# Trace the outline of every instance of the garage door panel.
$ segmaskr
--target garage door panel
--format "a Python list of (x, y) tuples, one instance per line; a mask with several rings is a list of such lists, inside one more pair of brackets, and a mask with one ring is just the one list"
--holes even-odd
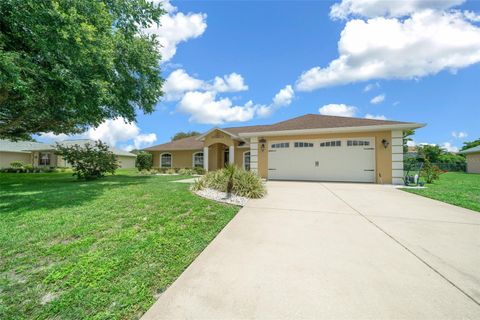
[[(299, 147), (295, 148), (295, 141), (284, 141), (282, 145), (287, 147), (270, 150), (269, 157), (269, 179), (302, 180), (327, 181), (343, 181), (366, 182), (374, 182), (375, 178), (374, 157), (374, 138), (363, 138), (355, 140), (340, 139), (324, 140), (308, 140), (304, 142), (313, 143), (313, 147)], [(354, 140), (356, 145), (352, 145)], [(329, 146), (325, 146), (327, 142)]]

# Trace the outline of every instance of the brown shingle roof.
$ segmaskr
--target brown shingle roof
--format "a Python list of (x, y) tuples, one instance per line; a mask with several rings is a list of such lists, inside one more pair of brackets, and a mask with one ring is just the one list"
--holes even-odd
[[(405, 124), (409, 124), (409, 122), (405, 122), (359, 118), (332, 116), (313, 114), (308, 114), (269, 125), (260, 125), (236, 127), (229, 127), (221, 129), (236, 135), (243, 133), (273, 131), (299, 130), (306, 129), (322, 129), (348, 127), (356, 127), (382, 125)], [(148, 151), (161, 150), (203, 149), (203, 142), (195, 139), (197, 137), (190, 137), (144, 149)]]
[(203, 142), (201, 141), (196, 140), (196, 136), (192, 136), (186, 138), (180, 139), (170, 142), (150, 147), (144, 149), (142, 150), (149, 151), (156, 151), (183, 150), (199, 150), (203, 149)]

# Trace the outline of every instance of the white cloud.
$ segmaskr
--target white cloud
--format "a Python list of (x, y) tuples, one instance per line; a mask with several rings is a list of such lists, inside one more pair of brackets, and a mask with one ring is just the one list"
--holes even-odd
[(179, 111), (190, 115), (189, 120), (198, 123), (218, 125), (227, 122), (242, 122), (250, 120), (253, 118), (258, 107), (254, 105), (252, 101), (247, 102), (244, 106), (234, 106), (231, 100), (227, 98), (216, 99), (216, 93), (211, 91), (202, 92), (198, 91), (190, 91), (192, 92), (187, 92), (179, 103), (178, 109)]
[(215, 77), (212, 87), (212, 91), (221, 92), (236, 92), (248, 90), (248, 86), (244, 82), (242, 75), (236, 73), (232, 73), (221, 77)]
[(480, 22), (480, 15), (475, 13), (476, 12), (468, 11), (463, 11), (463, 13), (466, 19), (473, 22)]
[(378, 95), (371, 99), (370, 102), (372, 104), (378, 104), (384, 101), (386, 96), (384, 95), (386, 94), (382, 94)]
[(329, 104), (323, 106), (319, 109), (319, 113), (323, 115), (340, 116), (349, 117), (353, 117), (356, 115), (357, 109), (356, 107), (343, 104)]
[(376, 88), (379, 88), (380, 86), (381, 85), (377, 82), (375, 83), (371, 83), (366, 85), (363, 90), (364, 92), (368, 92)]
[(293, 99), (295, 94), (293, 89), (291, 85), (288, 85), (283, 88), (277, 93), (275, 95), (272, 100), (272, 103), (268, 105), (263, 105), (258, 107), (257, 114), (261, 117), (265, 117), (270, 115), (280, 108), (286, 106), (290, 105)]
[(165, 62), (169, 60), (175, 55), (178, 44), (200, 36), (204, 33), (207, 27), (206, 19), (207, 15), (203, 13), (189, 13), (185, 14), (181, 12), (177, 12), (177, 8), (170, 4), (170, 1), (157, 1), (154, 3), (161, 3), (168, 13), (161, 17), (160, 25), (153, 25), (143, 30), (146, 34), (154, 34), (156, 35), (160, 45), (159, 49), (162, 55), (162, 62)]
[(382, 16), (383, 17), (403, 17), (425, 9), (443, 10), (462, 4), (466, 0), (343, 0), (339, 3), (335, 3), (331, 8), (330, 15), (331, 19), (346, 19), (352, 16), (369, 18)]
[(416, 145), (415, 141), (411, 140), (407, 141), (407, 146), (411, 147), (416, 146)]
[(467, 137), (468, 137), (468, 136), (467, 132), (461, 131), (458, 132), (454, 131), (451, 133), (454, 138), (459, 139), (463, 139)]
[(382, 120), (387, 120), (387, 118), (383, 115), (376, 115), (368, 114), (368, 112), (365, 116), (365, 118), (369, 119)]
[(448, 151), (449, 152), (458, 152), (459, 150), (459, 148), (453, 145), (449, 142), (445, 142), (441, 147)]
[(294, 97), (294, 93), (293, 89), (291, 85), (288, 85), (282, 89), (274, 96), (273, 100), (273, 104), (277, 106), (286, 106), (291, 104), (292, 100)]
[(413, 13), (410, 18), (401, 20), (397, 19), (375, 18), (367, 20), (355, 19), (347, 22), (338, 44), (339, 57), (332, 61), (324, 68), (317, 66), (303, 73), (296, 82), (297, 90), (310, 91), (324, 87), (374, 79), (412, 79), (435, 74), (443, 70), (455, 70), (466, 67), (480, 61), (480, 28), (468, 22), (460, 12), (441, 12), (429, 10)]
[(165, 93), (165, 97), (167, 101), (178, 100), (182, 97), (185, 92), (189, 91), (193, 91), (202, 88), (205, 84), (203, 80), (197, 79), (191, 76), (182, 69), (177, 69), (171, 73), (167, 78), (164, 84), (163, 89)]
[(165, 97), (167, 101), (181, 100), (183, 96), (186, 92), (193, 91), (231, 92), (236, 92), (248, 90), (248, 86), (245, 84), (243, 76), (235, 72), (221, 77), (217, 76), (212, 81), (205, 81), (194, 77), (190, 75), (183, 69), (178, 69), (170, 73), (166, 80), (163, 88), (165, 93)]
[(111, 146), (117, 146), (118, 143), (122, 143), (132, 141), (132, 144), (125, 148), (130, 150), (134, 148), (139, 149), (149, 146), (157, 140), (156, 134), (152, 133), (146, 134), (142, 134), (140, 129), (136, 123), (128, 123), (122, 118), (118, 118), (116, 119), (110, 119), (105, 121), (97, 127), (88, 129), (87, 131), (81, 134), (73, 135), (66, 135), (64, 134), (56, 135), (50, 132), (41, 134), (40, 137), (48, 141), (62, 141), (72, 139), (83, 139), (100, 140)]

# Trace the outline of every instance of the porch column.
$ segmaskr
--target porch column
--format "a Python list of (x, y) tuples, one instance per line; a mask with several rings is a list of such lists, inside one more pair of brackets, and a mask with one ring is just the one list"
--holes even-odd
[(403, 131), (399, 130), (392, 130), (391, 135), (391, 140), (392, 162), (392, 184), (396, 185), (400, 185), (404, 183), (403, 178), (404, 173), (403, 154)]
[(258, 174), (258, 138), (256, 137), (252, 137), (250, 140), (250, 171), (251, 171)]
[(205, 171), (208, 171), (208, 166), (209, 160), (208, 153), (209, 149), (208, 147), (204, 147), (203, 150), (203, 167)]
[(233, 145), (229, 147), (229, 164), (232, 165), (234, 164), (234, 147)]

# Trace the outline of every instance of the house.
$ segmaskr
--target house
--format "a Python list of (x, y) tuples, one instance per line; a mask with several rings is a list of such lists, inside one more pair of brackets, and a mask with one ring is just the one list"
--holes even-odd
[(476, 146), (459, 152), (460, 154), (464, 154), (466, 155), (467, 167), (467, 172), (470, 173), (480, 173), (480, 146)]
[[(20, 161), (26, 164), (30, 164), (35, 167), (70, 167), (70, 164), (67, 162), (60, 156), (55, 155), (56, 145), (36, 142), (24, 141), (20, 141), (16, 142), (8, 140), (0, 140), (0, 168), (10, 167), (10, 163), (14, 161)], [(135, 163), (136, 155), (125, 151), (110, 147), (110, 149), (117, 157), (121, 169), (122, 168), (135, 168)], [(62, 145), (74, 145), (76, 144), (81, 146), (87, 143), (93, 144), (94, 141), (86, 139), (80, 139), (78, 140), (66, 140), (61, 142)]]
[(308, 114), (299, 117), (268, 125), (262, 125), (222, 128), (214, 128), (198, 136), (190, 137), (150, 147), (143, 150), (153, 154), (154, 166), (179, 168), (188, 167), (202, 167), (207, 170), (216, 170), (228, 163), (256, 172), (262, 178), (274, 180), (302, 180), (325, 181), (365, 182), (385, 184), (403, 184), (403, 131), (423, 127), (424, 124), (405, 122)]

